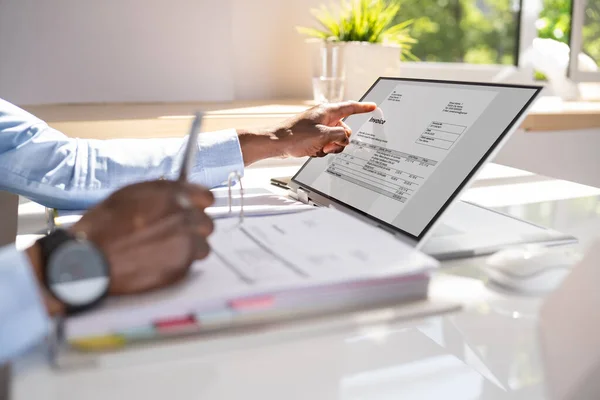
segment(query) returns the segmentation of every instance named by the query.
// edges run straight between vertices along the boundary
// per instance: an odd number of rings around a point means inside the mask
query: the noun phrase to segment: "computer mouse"
[[[569,273],[572,266],[582,259],[582,254],[571,246],[564,246],[548,247],[537,245],[526,245],[502,250],[488,257],[484,269],[491,283],[519,292],[530,294],[542,294],[553,290],[558,287]]]

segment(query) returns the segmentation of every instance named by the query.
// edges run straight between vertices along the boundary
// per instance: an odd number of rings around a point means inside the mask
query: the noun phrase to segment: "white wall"
[[[0,0],[0,96],[19,104],[152,101],[223,101],[237,99],[292,98],[310,98],[310,62],[308,48],[294,29],[294,25],[311,23],[309,9],[322,0],[51,0]]]
[[[294,98],[312,98],[311,81],[312,69],[310,48],[295,30],[294,26],[315,24],[308,10],[330,0],[8,0],[0,0],[0,96],[18,104],[109,102],[215,101]],[[403,76],[427,78],[490,81],[498,78],[498,69],[487,66],[463,66],[453,71],[435,65],[403,64],[400,72]]]
[[[313,24],[309,9],[328,1],[326,0],[233,0],[233,15],[232,22],[235,81],[235,93],[237,99],[300,98],[312,98],[310,46],[305,43],[305,39],[296,32],[295,26]]]

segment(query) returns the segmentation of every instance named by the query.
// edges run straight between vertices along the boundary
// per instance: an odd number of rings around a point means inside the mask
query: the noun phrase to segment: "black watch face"
[[[107,292],[109,284],[108,268],[102,255],[93,245],[86,242],[70,241],[56,249],[50,257],[47,269],[49,287],[55,297],[69,306],[84,306],[95,302]]]

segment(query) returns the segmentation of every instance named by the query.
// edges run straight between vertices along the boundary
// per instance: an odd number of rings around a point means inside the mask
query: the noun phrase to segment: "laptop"
[[[538,86],[480,83],[381,77],[360,100],[374,102],[379,106],[373,113],[349,116],[345,121],[353,130],[350,143],[342,153],[309,159],[289,182],[292,195],[305,203],[339,209],[389,232],[402,241],[439,259],[457,258],[490,253],[509,245],[535,242],[556,244],[576,241],[573,237],[525,222],[476,205],[459,201],[460,196],[478,172],[491,159],[523,121],[529,108],[542,89]],[[443,219],[451,223],[440,227]]]

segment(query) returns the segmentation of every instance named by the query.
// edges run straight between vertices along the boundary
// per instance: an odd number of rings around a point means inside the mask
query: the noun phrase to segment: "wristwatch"
[[[58,300],[65,305],[67,316],[90,308],[100,302],[107,295],[110,282],[109,265],[103,254],[94,244],[82,237],[78,237],[64,230],[58,229],[45,237],[38,240],[41,249],[44,278],[44,283],[48,291]]]

